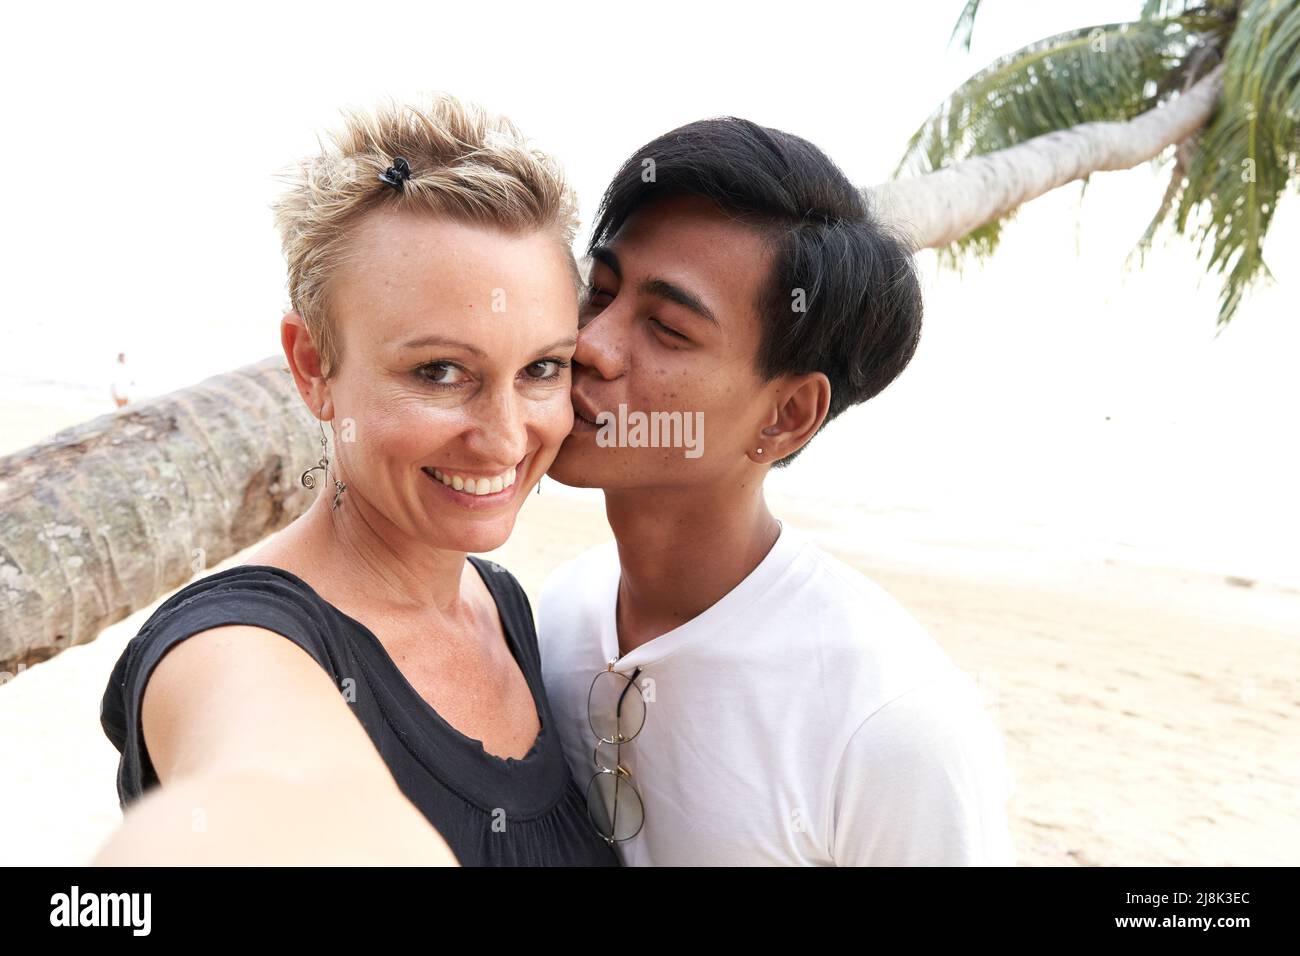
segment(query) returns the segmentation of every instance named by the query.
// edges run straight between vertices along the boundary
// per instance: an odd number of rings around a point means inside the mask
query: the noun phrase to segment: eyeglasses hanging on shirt
[[[597,739],[593,757],[597,769],[587,788],[587,810],[593,824],[602,837],[611,844],[631,839],[639,833],[644,823],[644,805],[627,769],[621,764],[621,746],[630,741],[640,732],[646,718],[646,702],[635,681],[641,670],[638,666],[629,677],[614,670],[615,660],[610,660],[606,669],[595,676],[589,691],[588,704],[589,724]]]

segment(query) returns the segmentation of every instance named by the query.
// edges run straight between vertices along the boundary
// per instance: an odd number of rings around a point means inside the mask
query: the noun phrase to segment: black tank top
[[[101,726],[121,755],[116,783],[122,810],[159,782],[145,747],[140,715],[145,683],[166,651],[186,637],[220,625],[255,625],[283,635],[305,649],[330,674],[406,796],[442,835],[462,865],[620,865],[616,853],[595,831],[586,813],[585,796],[571,777],[543,685],[536,634],[528,597],[512,574],[493,562],[469,555],[495,601],[510,649],[530,688],[542,727],[530,752],[520,759],[498,757],[452,727],[416,692],[371,630],[323,599],[304,580],[285,570],[266,565],[241,565],[188,584],[161,604],[128,644],[114,668],[101,703]]]

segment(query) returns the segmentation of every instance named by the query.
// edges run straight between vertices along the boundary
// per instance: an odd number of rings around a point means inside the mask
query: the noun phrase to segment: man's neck
[[[617,543],[621,571],[616,609],[620,657],[698,616],[731,591],[757,567],[775,544],[781,528],[766,506],[760,482],[748,489],[685,489],[677,492],[645,491],[606,492],[606,513]]]

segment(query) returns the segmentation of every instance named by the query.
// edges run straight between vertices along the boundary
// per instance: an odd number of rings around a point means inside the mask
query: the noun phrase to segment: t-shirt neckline
[[[637,647],[620,657],[617,632],[617,601],[621,571],[616,551],[611,571],[602,594],[601,629],[601,647],[604,661],[615,659],[614,668],[620,672],[661,662],[702,635],[716,631],[721,624],[757,599],[772,586],[789,567],[807,541],[795,529],[777,518],[780,530],[777,539],[758,565],[729,592],[697,616]]]

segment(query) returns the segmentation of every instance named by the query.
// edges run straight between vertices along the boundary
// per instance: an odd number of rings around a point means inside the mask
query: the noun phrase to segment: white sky
[[[164,391],[278,352],[277,323],[287,302],[283,264],[268,207],[277,187],[272,172],[315,148],[317,131],[335,125],[340,107],[443,88],[507,114],[570,171],[588,224],[602,188],[624,157],[653,136],[689,120],[728,112],[807,136],[864,186],[887,177],[911,132],[948,90],[996,55],[1059,30],[1132,17],[1140,0],[1067,4],[987,0],[969,57],[946,45],[962,1],[825,3],[383,4],[295,3],[7,5],[0,17],[0,101],[4,108],[3,181],[11,184],[0,235],[5,315],[0,326],[0,378],[104,385],[122,349],[147,390]],[[1123,260],[1158,203],[1164,181],[1147,168],[1096,177],[1080,210],[1074,186],[1024,208],[996,261],[961,277],[936,273],[926,254],[927,322],[920,355],[896,386],[833,426],[777,484],[786,490],[893,506],[915,505],[968,520],[1036,522],[1248,571],[1299,578],[1296,432],[1299,289],[1287,269],[1300,247],[1295,200],[1282,207],[1267,255],[1280,281],[1248,302],[1232,328],[1214,340],[1217,281],[1204,280],[1184,241],[1157,249],[1142,272],[1124,273]]]

